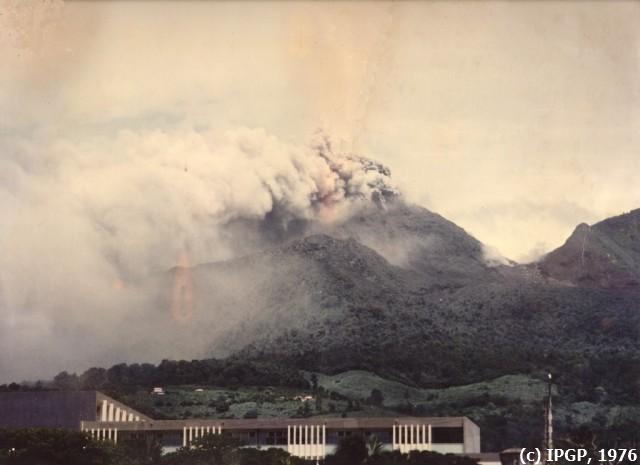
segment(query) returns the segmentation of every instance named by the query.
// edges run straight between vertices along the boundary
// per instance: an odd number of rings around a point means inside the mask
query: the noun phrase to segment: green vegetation
[[[162,385],[166,394],[161,396],[151,394],[151,385],[137,385],[135,373],[142,369],[133,364],[125,370],[121,364],[108,370],[92,369],[80,376],[59,374],[51,387],[60,388],[76,387],[80,379],[86,382],[89,373],[100,373],[110,381],[108,392],[123,402],[155,418],[177,419],[184,418],[234,418],[372,416],[468,416],[482,428],[482,450],[500,450],[514,446],[532,446],[540,444],[543,429],[542,406],[546,388],[545,381],[524,375],[506,375],[490,381],[439,389],[418,387],[382,377],[370,372],[357,370],[331,375],[308,372],[296,373],[295,378],[299,387],[273,386],[226,387],[203,384],[179,385]],[[554,415],[556,431],[560,439],[583,427],[602,435],[623,425],[630,429],[640,429],[640,405],[619,406],[603,387],[596,391],[596,396],[590,401],[563,386],[555,386]],[[171,362],[171,366],[194,367],[192,362]],[[4,389],[26,389],[16,383]],[[116,384],[113,380],[126,380],[127,384]]]
[[[46,429],[30,429],[26,430],[0,430],[0,465],[313,465],[316,461],[309,461],[294,457],[280,449],[264,449],[244,448],[241,442],[229,436],[223,435],[213,435],[198,439],[188,448],[182,448],[175,452],[162,456],[158,445],[141,440],[135,441],[122,441],[115,445],[111,443],[92,441],[83,433]],[[476,461],[462,457],[425,452],[415,452],[408,454],[381,452],[378,448],[368,449],[362,437],[350,437],[340,444],[335,455],[327,457],[326,465],[477,465]]]
[[[162,456],[158,444],[148,440],[120,440],[117,445],[109,442],[96,442],[79,432],[45,429],[0,430],[0,465],[313,465],[316,461],[306,461],[292,456],[280,449],[263,449],[245,448],[241,442],[228,435],[213,435],[198,439],[191,446]],[[339,445],[335,454],[326,457],[325,465],[478,465],[475,460],[462,456],[414,451],[407,454],[384,451],[377,447],[375,435],[367,439],[360,436],[349,436]],[[640,438],[640,433],[629,428],[611,431],[605,436],[586,428],[582,428],[559,442],[558,447],[585,447],[594,458],[598,448],[623,448],[636,447]]]
[[[322,402],[320,405],[314,401],[301,402],[300,397],[312,395],[310,389],[302,389],[275,387],[245,387],[234,389],[229,389],[199,385],[189,385],[185,386],[164,386],[165,394],[161,396],[151,394],[148,390],[140,390],[134,393],[124,393],[119,396],[120,400],[129,405],[151,412],[154,417],[170,419],[185,418],[234,418],[267,417],[300,417],[328,413],[328,403]],[[340,408],[346,407],[347,401],[333,401]],[[305,406],[309,411],[305,415]]]
[[[53,386],[60,389],[94,389],[106,391],[114,390],[119,391],[133,390],[140,386],[203,384],[227,387],[252,386],[306,386],[307,383],[297,370],[284,365],[262,361],[247,361],[234,358],[223,359],[213,359],[186,361],[163,360],[160,364],[117,364],[108,369],[98,368],[91,368],[80,375],[63,372],[55,376]]]
[[[343,440],[339,446],[335,454],[326,458],[325,465],[478,465],[477,461],[468,457],[424,451],[413,451],[407,454],[402,454],[398,451],[391,452],[369,447],[364,439],[359,436],[351,436]]]
[[[140,442],[123,441],[115,447],[112,443],[92,441],[86,434],[71,431],[47,429],[0,429],[0,465],[150,465],[159,463],[160,457],[160,451],[159,447]]]

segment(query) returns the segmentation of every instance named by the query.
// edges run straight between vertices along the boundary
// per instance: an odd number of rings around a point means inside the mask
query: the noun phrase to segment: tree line
[[[212,435],[197,439],[190,447],[184,447],[174,452],[162,455],[160,445],[157,441],[147,438],[120,440],[117,444],[92,440],[86,434],[74,431],[47,429],[0,429],[0,465],[315,465],[316,461],[294,457],[284,450],[275,448],[262,450],[244,447],[242,441],[227,435]],[[478,465],[477,461],[467,457],[415,451],[408,454],[383,451],[374,437],[367,442],[361,436],[350,436],[339,445],[335,454],[326,457],[324,465]]]
[[[75,390],[100,390],[106,392],[133,392],[140,387],[175,385],[212,385],[231,388],[245,386],[282,386],[307,388],[309,384],[298,370],[284,364],[266,361],[242,360],[234,358],[220,359],[212,359],[184,361],[164,360],[157,365],[147,363],[137,364],[117,364],[108,369],[93,367],[78,375],[64,371],[55,376],[52,381],[27,385],[14,383],[0,386],[0,391],[44,389]]]

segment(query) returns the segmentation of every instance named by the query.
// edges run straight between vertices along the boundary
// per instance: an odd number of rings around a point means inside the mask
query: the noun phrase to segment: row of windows
[[[459,444],[464,442],[464,435],[463,428],[457,427],[432,427],[432,442],[442,444]],[[277,430],[273,431],[260,432],[260,442],[266,445],[287,445],[287,430]],[[361,433],[351,430],[345,430],[326,432],[326,439],[328,443],[337,442],[347,437]],[[391,432],[383,431],[373,431],[365,430],[363,433],[365,437],[376,436],[383,442],[391,442]],[[256,430],[244,433],[235,432],[231,434],[235,437],[248,439],[252,443],[257,443],[257,437]],[[422,427],[414,429],[414,442],[427,442],[427,430],[425,427],[425,438],[422,437]],[[318,438],[315,437],[316,430],[308,429],[308,442],[320,442],[322,435],[322,431],[320,429]],[[404,428],[401,427],[396,430],[396,442],[400,443],[404,443]],[[298,434],[301,432],[298,430],[294,442],[293,430],[291,430],[291,436],[292,444],[301,444],[302,437]],[[164,433],[164,435],[176,437],[176,441],[182,439],[182,432],[178,433]],[[410,434],[407,430],[407,440],[410,439]]]

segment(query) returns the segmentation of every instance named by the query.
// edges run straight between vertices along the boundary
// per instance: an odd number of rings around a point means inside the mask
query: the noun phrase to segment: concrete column
[[[432,449],[432,427],[430,423],[428,426],[428,450],[431,451]]]
[[[187,445],[187,426],[183,427],[183,447],[186,447]]]
[[[193,430],[191,426],[189,428],[189,437],[188,441],[189,445],[190,445],[193,439]]]
[[[128,422],[133,422],[134,420],[134,418],[133,413],[129,413],[128,416]]]
[[[108,406],[107,421],[109,422],[113,422],[114,409],[114,405],[111,403],[109,403]]]
[[[135,416],[135,421],[138,422],[140,421],[140,417],[139,416]]]
[[[395,450],[396,446],[396,424],[393,424],[392,429],[392,450]]]
[[[326,457],[326,426],[324,423],[322,426],[322,454],[323,458]]]
[[[105,400],[103,400],[101,404],[101,416],[100,421],[105,422],[107,421],[107,401]]]
[[[114,444],[117,444],[117,436],[118,430],[116,427],[114,430]]]
[[[291,425],[287,425],[287,445],[290,446],[291,444]]]
[[[221,434],[222,427],[220,426],[218,426],[218,434]]]
[[[409,442],[410,444],[414,444],[414,425],[409,425]]]
[[[116,407],[115,409],[114,420],[112,421],[118,422],[120,421],[121,409],[118,407]]]

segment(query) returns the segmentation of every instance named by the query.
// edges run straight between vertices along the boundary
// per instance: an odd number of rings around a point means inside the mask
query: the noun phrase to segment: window
[[[450,444],[457,443],[455,444],[464,443],[464,435],[462,427],[433,427],[432,430],[432,443]]]
[[[287,445],[287,439],[286,435],[284,431],[269,431],[266,436],[265,443],[268,445]],[[299,439],[296,437],[296,443],[299,443]]]

